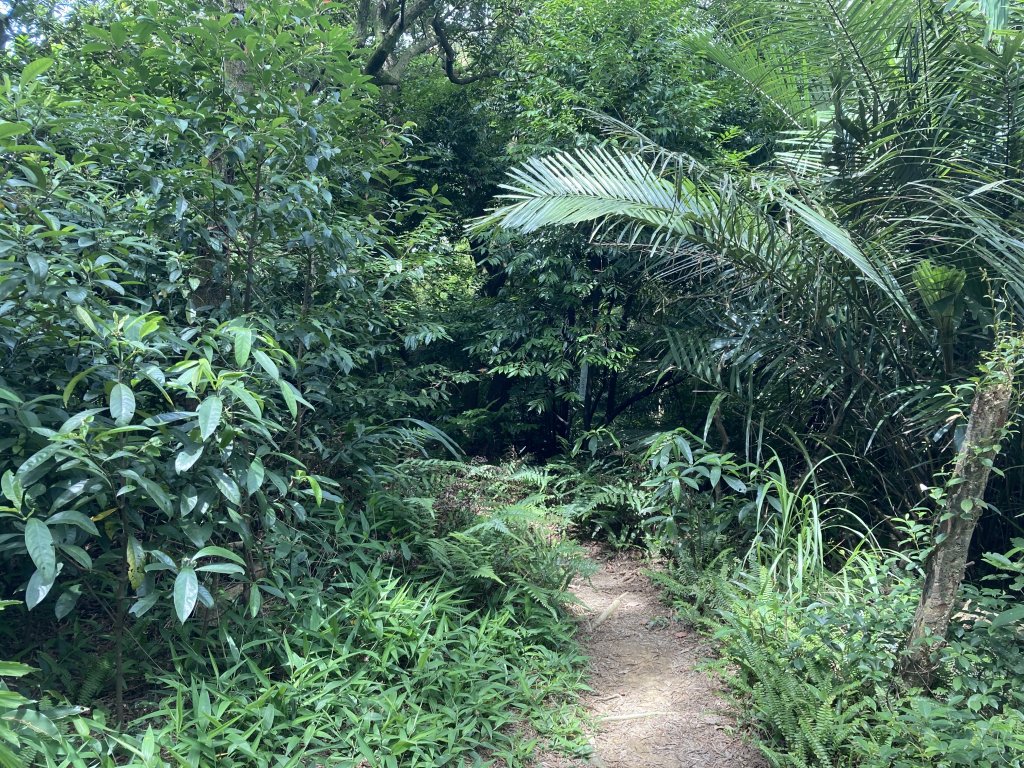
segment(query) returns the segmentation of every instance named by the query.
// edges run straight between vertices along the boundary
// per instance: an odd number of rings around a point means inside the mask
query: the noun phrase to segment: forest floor
[[[571,589],[580,601],[581,625],[580,640],[590,660],[589,684],[592,689],[583,700],[594,722],[593,755],[586,761],[545,754],[538,757],[537,768],[760,768],[767,764],[756,749],[735,733],[736,722],[720,681],[699,666],[713,657],[712,650],[696,631],[672,620],[672,611],[661,602],[659,591],[642,572],[649,564],[628,555],[607,553],[594,546],[590,553],[600,570]]]

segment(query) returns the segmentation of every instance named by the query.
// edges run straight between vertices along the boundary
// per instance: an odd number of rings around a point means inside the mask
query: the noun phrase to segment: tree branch
[[[674,374],[669,374],[626,399],[616,406],[614,411],[606,412],[605,423],[607,425],[633,405],[655,394],[667,390],[681,382]]]
[[[403,35],[409,28],[415,22],[434,6],[437,0],[417,0],[409,4],[402,4],[402,8],[394,9],[384,3],[378,11],[378,22],[382,28],[386,25],[386,29],[380,33],[379,40],[375,40],[375,47],[363,68],[363,73],[384,82],[386,78],[381,76],[386,70],[388,61],[394,54]]]
[[[474,74],[458,75],[455,70],[456,53],[449,40],[443,24],[439,17],[435,16],[431,21],[431,26],[437,39],[438,44],[443,54],[443,63],[446,76],[453,83],[457,85],[465,85],[498,74],[493,70],[485,70]]]

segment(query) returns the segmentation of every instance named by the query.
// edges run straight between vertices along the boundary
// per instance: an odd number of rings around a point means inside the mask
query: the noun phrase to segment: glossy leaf
[[[202,455],[204,450],[204,445],[201,443],[186,443],[179,452],[175,458],[175,470],[178,474],[182,474],[191,468],[199,459]]]
[[[129,424],[136,410],[136,399],[133,390],[126,384],[118,382],[111,389],[109,396],[109,410],[116,424],[120,425]]]
[[[223,402],[219,396],[211,395],[203,400],[197,411],[199,425],[202,440],[204,441],[210,438],[216,431],[221,421],[223,410]]]
[[[227,474],[224,471],[217,468],[211,468],[210,472],[218,489],[225,498],[234,505],[240,504],[241,498],[240,491],[235,481]]]
[[[240,329],[235,334],[234,358],[236,363],[239,367],[245,366],[248,362],[253,343],[253,332],[248,329]]]
[[[198,600],[199,585],[195,570],[190,565],[181,569],[175,579],[173,590],[173,601],[176,614],[182,624],[192,615]]]
[[[26,590],[26,604],[29,610],[31,610],[44,600],[51,590],[54,584],[55,576],[48,577],[37,569],[30,578]]]
[[[31,558],[44,582],[52,582],[56,574],[56,553],[52,534],[47,524],[37,518],[33,517],[26,522],[24,535],[25,545]]]

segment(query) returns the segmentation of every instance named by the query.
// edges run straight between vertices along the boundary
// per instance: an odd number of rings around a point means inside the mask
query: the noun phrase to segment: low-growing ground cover
[[[581,687],[582,659],[563,605],[568,581],[587,566],[581,551],[561,536],[566,521],[535,481],[544,473],[442,462],[404,467],[388,490],[351,524],[342,519],[320,519],[324,545],[318,560],[295,578],[277,576],[255,616],[249,616],[242,598],[181,628],[161,623],[144,624],[150,658],[133,666],[128,677],[129,717],[119,724],[111,716],[113,672],[106,643],[56,646],[41,639],[19,656],[43,672],[4,666],[3,672],[27,672],[20,680],[39,692],[39,707],[8,714],[14,729],[4,731],[11,766],[411,766],[524,764],[539,742],[568,751],[585,749],[576,697]],[[82,631],[102,626],[102,617],[81,618]],[[438,495],[414,498],[403,495],[416,488]],[[64,699],[80,706],[77,712],[55,702]],[[524,726],[538,736],[522,739]]]

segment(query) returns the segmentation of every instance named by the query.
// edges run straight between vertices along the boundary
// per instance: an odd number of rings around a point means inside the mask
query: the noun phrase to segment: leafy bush
[[[964,604],[937,659],[930,690],[912,688],[903,680],[904,647],[919,599],[922,567],[928,552],[928,527],[912,515],[891,522],[901,540],[899,553],[884,551],[858,517],[833,501],[840,497],[816,486],[813,470],[793,485],[778,458],[764,467],[738,466],[711,452],[683,430],[653,437],[649,449],[651,501],[666,512],[649,520],[659,526],[656,542],[672,556],[670,571],[652,574],[689,622],[711,629],[720,645],[723,670],[740,705],[762,736],[760,747],[773,765],[794,768],[841,766],[1020,766],[1024,752],[1024,699],[1018,682],[1024,675],[1024,638],[1018,630],[1022,541],[1005,555],[989,554],[983,559],[997,571],[989,579],[1010,581],[1009,590],[975,585],[964,587]],[[710,536],[699,537],[712,510],[723,510]],[[729,494],[714,494],[714,481],[730,471]]]
[[[717,581],[715,638],[720,641],[724,662],[735,671],[727,676],[751,720],[763,734],[762,749],[775,766],[921,766],[1020,766],[1024,739],[1024,701],[1017,683],[1024,672],[1024,639],[1011,625],[995,626],[989,619],[1008,609],[1008,597],[995,590],[967,589],[968,610],[960,615],[942,652],[934,685],[928,692],[907,688],[900,676],[903,646],[913,618],[919,592],[918,570],[912,560],[867,551],[850,560],[841,574],[805,583],[805,592],[781,587],[768,567]]]
[[[71,764],[161,766],[212,764],[237,767],[326,765],[425,766],[465,760],[482,766],[501,759],[522,765],[536,744],[517,735],[524,724],[569,752],[585,750],[572,698],[581,683],[581,659],[562,609],[567,581],[581,569],[581,558],[574,545],[560,541],[558,515],[544,507],[546,495],[521,496],[547,481],[542,474],[444,462],[414,462],[393,473],[391,492],[383,492],[363,513],[332,517],[327,510],[312,511],[303,528],[322,544],[320,557],[291,574],[281,567],[259,580],[260,609],[253,615],[246,601],[222,604],[214,627],[206,620],[161,629],[175,653],[144,674],[149,679],[131,705],[135,715],[121,727],[100,713],[76,720],[39,749],[38,766]],[[433,528],[414,522],[428,507],[393,494],[397,488],[442,491],[462,477],[500,506],[475,511],[464,527],[436,536]]]

